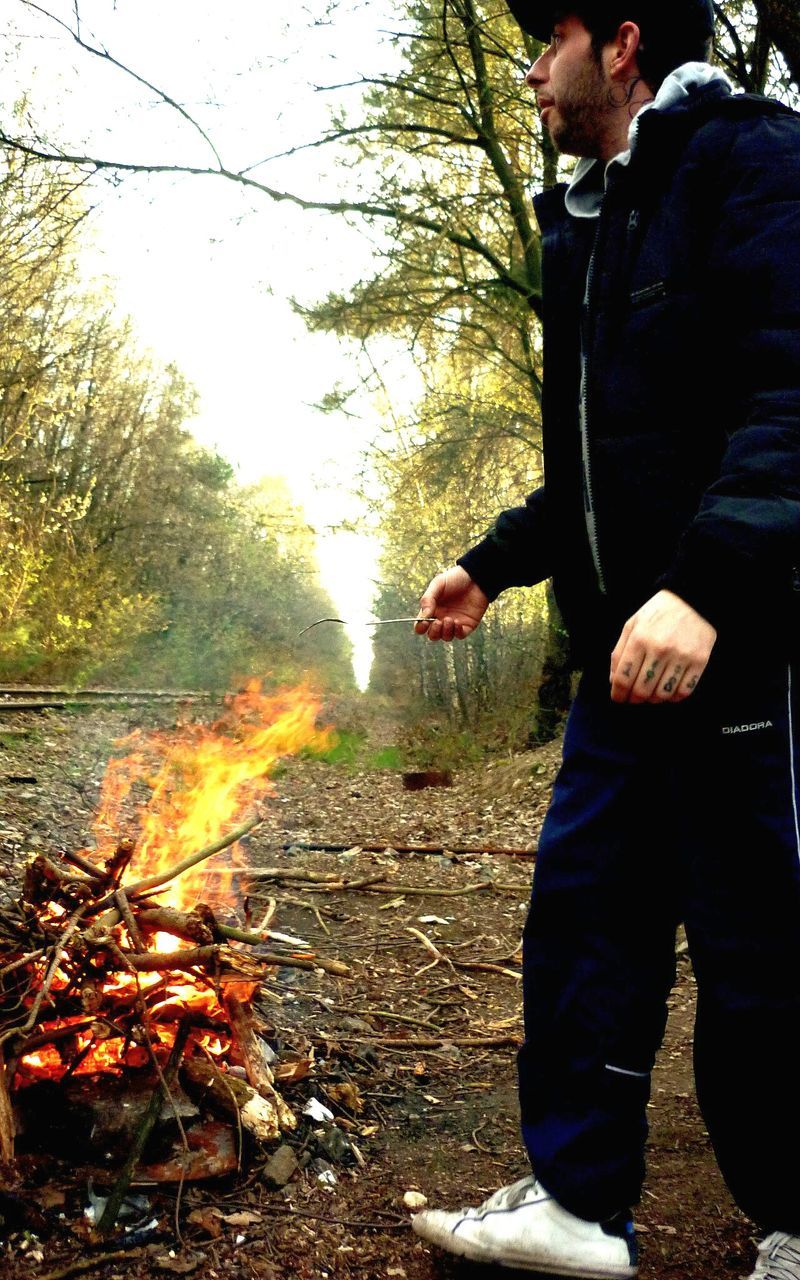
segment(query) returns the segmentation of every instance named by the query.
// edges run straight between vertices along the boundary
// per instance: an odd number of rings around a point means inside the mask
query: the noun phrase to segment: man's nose
[[[548,77],[547,72],[545,55],[543,54],[533,63],[524,77],[524,81],[527,86],[534,89],[539,85],[545,82]]]

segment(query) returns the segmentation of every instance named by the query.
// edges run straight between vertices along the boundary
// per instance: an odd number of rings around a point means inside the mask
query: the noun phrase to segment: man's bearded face
[[[596,157],[602,154],[602,141],[610,112],[609,85],[592,48],[590,33],[577,18],[568,18],[557,24],[550,46],[532,66],[526,78],[527,83],[535,88],[543,122],[548,129],[555,145],[561,152],[574,155]]]

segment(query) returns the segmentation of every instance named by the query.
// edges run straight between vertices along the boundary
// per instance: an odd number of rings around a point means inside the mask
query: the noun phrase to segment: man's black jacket
[[[724,634],[746,633],[753,626],[775,628],[786,647],[796,566],[800,564],[800,117],[775,101],[732,93],[719,80],[697,90],[675,107],[643,113],[631,163],[611,166],[600,219],[574,219],[565,210],[563,185],[541,194],[535,202],[542,235],[544,330],[543,436],[545,483],[522,507],[503,512],[485,540],[459,561],[492,599],[507,586],[533,584],[553,575],[555,593],[579,659],[610,649],[627,617],[663,586],[677,593]],[[583,464],[579,426],[581,311],[595,237],[590,304],[583,315],[589,476]],[[597,556],[593,556],[584,511],[587,479],[593,496]]]

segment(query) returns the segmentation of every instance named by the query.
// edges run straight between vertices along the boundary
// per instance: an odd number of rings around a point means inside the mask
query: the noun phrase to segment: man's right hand
[[[476,629],[490,603],[489,598],[461,566],[455,566],[439,574],[433,579],[420,600],[420,620],[415,623],[416,634],[427,634],[431,641],[463,639]]]

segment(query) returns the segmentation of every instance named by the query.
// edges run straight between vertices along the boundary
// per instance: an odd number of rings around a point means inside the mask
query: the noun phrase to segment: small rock
[[[282,1188],[290,1181],[299,1167],[297,1158],[292,1148],[287,1144],[283,1144],[274,1152],[263,1170],[263,1179],[270,1186],[274,1188]]]
[[[336,1124],[330,1124],[323,1129],[315,1130],[315,1135],[319,1148],[328,1159],[336,1163],[340,1163],[352,1157],[352,1145],[343,1131]]]
[[[376,1030],[374,1026],[362,1018],[348,1015],[343,1015],[340,1020],[340,1024],[344,1030],[359,1032],[373,1033]]]
[[[417,1211],[426,1207],[428,1203],[427,1197],[423,1193],[413,1190],[409,1190],[404,1193],[402,1200],[403,1206],[412,1211]]]

